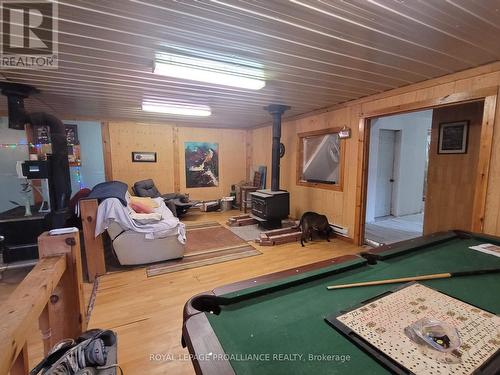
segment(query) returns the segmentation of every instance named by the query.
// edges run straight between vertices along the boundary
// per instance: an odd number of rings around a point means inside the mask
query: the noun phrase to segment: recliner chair
[[[133,190],[135,194],[140,197],[145,197],[156,198],[160,197],[164,199],[166,205],[172,212],[176,217],[180,217],[187,212],[187,210],[198,202],[189,201],[187,195],[175,193],[161,194],[155,185],[153,179],[146,179],[134,183]]]

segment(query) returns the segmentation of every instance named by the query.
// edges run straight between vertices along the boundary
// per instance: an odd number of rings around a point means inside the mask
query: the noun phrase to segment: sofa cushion
[[[154,212],[154,209],[150,206],[144,203],[140,202],[135,202],[131,201],[129,204],[130,208],[137,213],[145,214],[149,214]]]
[[[159,203],[152,198],[148,197],[143,197],[131,196],[129,202],[135,203],[139,203],[147,206],[153,209],[159,207]]]

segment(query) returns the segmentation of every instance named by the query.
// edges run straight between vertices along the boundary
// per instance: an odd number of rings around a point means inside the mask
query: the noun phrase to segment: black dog
[[[330,243],[329,237],[333,230],[330,226],[327,217],[323,215],[313,212],[307,212],[302,215],[298,228],[302,229],[301,244],[304,248],[304,242],[307,242],[307,238],[313,239],[313,233],[314,231],[326,234],[326,240]]]

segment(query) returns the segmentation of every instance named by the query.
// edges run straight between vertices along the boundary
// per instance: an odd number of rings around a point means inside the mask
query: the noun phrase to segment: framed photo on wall
[[[33,143],[38,144],[51,144],[50,132],[50,128],[48,126],[38,125],[33,125]],[[68,146],[79,145],[78,132],[78,126],[74,124],[64,124],[65,128],[67,142]]]
[[[78,129],[77,125],[71,124],[65,124],[66,137],[68,145],[79,145],[78,133]]]
[[[219,152],[219,147],[218,143],[204,142],[185,142],[184,146],[185,152],[186,188],[214,187],[219,186],[219,166],[218,162]]]
[[[132,162],[151,162],[156,163],[157,161],[157,156],[156,152],[132,152]]]
[[[50,130],[48,126],[37,125],[33,125],[33,143],[38,145],[49,144],[51,143],[50,134]]]
[[[440,123],[439,128],[438,154],[462,154],[467,153],[468,136],[469,126],[469,121],[457,121],[455,122]]]

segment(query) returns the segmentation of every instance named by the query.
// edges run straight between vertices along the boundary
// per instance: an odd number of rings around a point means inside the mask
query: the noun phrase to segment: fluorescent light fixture
[[[219,85],[231,86],[236,87],[253,90],[257,90],[262,89],[265,85],[264,74],[262,70],[252,67],[202,58],[192,57],[168,53],[157,53],[153,69],[153,73],[166,76],[183,79],[204,82]]]
[[[176,115],[187,116],[191,116],[206,117],[211,115],[211,111],[210,107],[205,105],[187,104],[171,103],[161,102],[143,101],[142,106],[143,111],[160,113]]]

